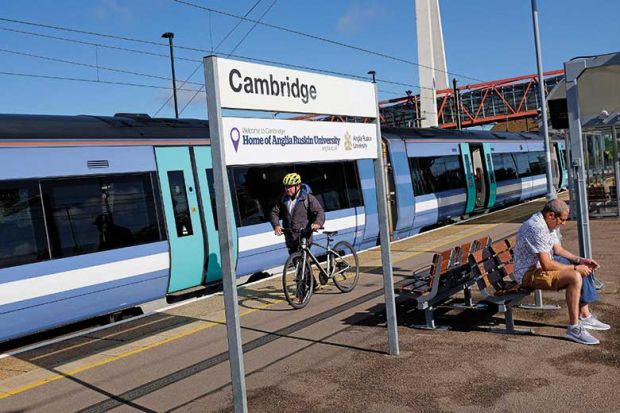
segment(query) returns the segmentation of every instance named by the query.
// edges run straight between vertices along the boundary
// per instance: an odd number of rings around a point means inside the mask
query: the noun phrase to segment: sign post
[[[214,188],[217,201],[216,206],[218,225],[218,234],[221,256],[221,264],[227,335],[233,392],[234,412],[239,413],[248,413],[247,404],[242,344],[239,315],[232,240],[231,236],[232,232],[229,212],[226,207],[231,204],[225,158],[225,149],[222,143],[223,135],[218,71],[216,58],[207,57],[204,62],[209,124],[209,129],[213,161]]]
[[[213,158],[214,184],[221,256],[227,330],[235,412],[247,412],[244,369],[231,234],[232,230],[228,209],[231,204],[226,166],[247,165],[369,159],[375,160],[375,173],[388,327],[389,351],[391,355],[399,355],[387,213],[386,177],[383,162],[376,84],[372,83],[334,77],[208,56],[204,60],[210,134]],[[232,117],[222,117],[222,108],[247,110],[351,116],[375,119],[375,123],[320,122]]]
[[[385,303],[386,307],[386,314],[388,329],[388,337],[389,353],[392,355],[399,355],[399,349],[393,278],[393,270],[391,256],[391,247],[389,235],[387,185],[381,137],[381,130],[379,114],[379,104],[375,76],[375,72],[371,71],[372,78],[375,91],[376,105],[376,113],[375,117],[377,140],[377,158],[375,161],[375,179],[377,190],[378,213],[380,233],[381,253],[383,270]]]

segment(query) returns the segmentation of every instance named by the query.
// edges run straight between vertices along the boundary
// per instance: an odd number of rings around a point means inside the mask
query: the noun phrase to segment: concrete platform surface
[[[331,285],[319,291],[305,310],[292,310],[283,300],[279,278],[239,289],[248,406],[250,412],[525,412],[620,412],[620,304],[618,297],[620,258],[620,219],[591,220],[593,250],[602,267],[596,276],[606,283],[599,302],[591,306],[600,319],[613,325],[610,331],[593,333],[601,340],[600,346],[584,346],[563,339],[567,318],[563,293],[544,292],[544,302],[560,304],[562,309],[550,312],[515,309],[516,326],[534,328],[534,335],[518,336],[489,333],[485,327],[502,322],[502,316],[494,311],[455,310],[444,306],[437,310],[436,322],[450,328],[442,331],[415,330],[410,325],[424,322],[423,314],[415,310],[413,300],[400,296],[397,305],[401,355],[388,356],[379,251],[364,253],[363,272],[358,287],[350,294],[341,294]],[[232,399],[223,308],[220,295],[72,339],[0,359],[0,412],[102,412],[179,412],[232,411]],[[428,262],[432,253],[490,233],[496,240],[514,233],[522,221],[543,204],[536,202],[435,231],[393,245],[396,282]],[[568,222],[563,230],[564,246],[577,253],[576,223]]]

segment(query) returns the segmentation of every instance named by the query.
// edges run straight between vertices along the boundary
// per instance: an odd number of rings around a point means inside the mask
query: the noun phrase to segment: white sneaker
[[[610,329],[610,325],[602,322],[600,320],[599,321],[595,315],[591,314],[590,316],[583,318],[580,317],[580,321],[584,328],[594,330],[608,330]]]
[[[581,323],[576,326],[569,326],[566,333],[565,338],[576,342],[582,344],[591,345],[595,345],[600,344],[600,341],[591,335],[584,327]]]

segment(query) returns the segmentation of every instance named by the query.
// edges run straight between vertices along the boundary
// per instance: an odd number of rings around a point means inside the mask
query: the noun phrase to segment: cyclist
[[[288,173],[283,177],[284,193],[272,209],[270,219],[275,234],[279,236],[283,234],[283,227],[295,230],[309,229],[316,230],[322,227],[325,221],[325,212],[315,196],[310,193],[306,185],[302,185],[300,175],[296,173]],[[299,232],[294,231],[285,233],[285,241],[290,254],[299,249]],[[308,241],[310,245],[311,242],[311,235]]]

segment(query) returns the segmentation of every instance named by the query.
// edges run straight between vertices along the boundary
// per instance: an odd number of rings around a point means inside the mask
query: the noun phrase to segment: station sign
[[[285,120],[252,118],[222,117],[223,132],[222,141],[225,148],[226,165],[246,165],[309,162],[315,160],[327,161],[369,159],[377,159],[377,136],[375,124]]]
[[[372,83],[300,71],[233,60],[218,58],[217,70],[220,93],[220,103],[222,108],[229,108],[294,113],[323,114],[343,115],[374,118],[377,116],[374,86]]]

